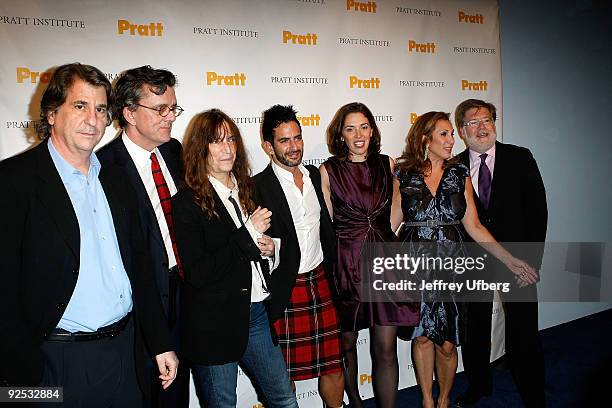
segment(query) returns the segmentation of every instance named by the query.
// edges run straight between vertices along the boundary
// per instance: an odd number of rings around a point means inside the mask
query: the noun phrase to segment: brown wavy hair
[[[48,116],[53,112],[55,112],[65,103],[69,90],[76,80],[81,80],[94,87],[103,87],[107,98],[107,127],[112,123],[111,110],[113,103],[113,94],[111,88],[111,84],[104,74],[96,67],[75,62],[63,65],[56,68],[50,81],[42,96],[40,104],[40,120],[37,125],[36,129],[40,140],[50,137],[52,127],[48,121]]]
[[[342,137],[342,132],[345,120],[348,115],[352,113],[362,113],[367,119],[372,129],[372,135],[369,142],[368,149],[368,157],[372,154],[380,153],[381,147],[381,134],[376,124],[375,119],[371,111],[365,104],[358,102],[352,102],[341,107],[337,112],[327,128],[327,140],[328,148],[331,154],[343,160],[347,159],[349,152],[348,147]]]
[[[449,113],[432,111],[423,114],[419,116],[411,127],[406,138],[406,145],[402,154],[396,161],[396,168],[399,173],[408,174],[414,173],[419,174],[425,174],[431,171],[431,163],[429,158],[425,159],[425,154],[426,146],[431,142],[433,131],[436,125],[439,120],[447,120],[450,122]],[[455,157],[444,162],[443,167],[447,167],[448,165],[457,161]]]
[[[214,206],[214,189],[208,178],[208,170],[207,161],[209,153],[209,145],[222,139],[224,135],[233,135],[236,139],[236,157],[232,171],[238,184],[240,204],[247,214],[251,214],[256,208],[253,199],[253,185],[251,179],[251,169],[240,131],[233,120],[226,114],[218,109],[211,109],[193,116],[185,135],[183,156],[185,169],[185,182],[193,191],[195,200],[209,218],[219,218]]]

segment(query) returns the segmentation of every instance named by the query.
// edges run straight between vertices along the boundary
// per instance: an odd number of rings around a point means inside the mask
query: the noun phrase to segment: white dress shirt
[[[469,148],[470,168],[470,172],[472,184],[475,192],[477,196],[479,195],[478,182],[479,170],[481,161],[480,157],[481,153],[479,153]],[[491,182],[493,181],[495,160],[495,151],[496,147],[495,144],[486,152],[487,156],[485,159],[485,163],[490,170],[491,178]]]
[[[155,153],[157,158],[163,175],[170,192],[171,197],[176,194],[177,190],[172,177],[162,156],[157,147],[152,152],[144,149],[133,142],[124,131],[122,135],[122,140],[128,152],[134,163],[142,181],[154,211],[165,247],[170,269],[176,265],[176,261],[168,227],[152,173],[151,168],[151,153]]]
[[[233,173],[231,176],[234,188],[230,189],[225,185],[214,177],[209,175],[208,178],[224,205],[237,228],[243,227],[240,221],[233,205],[229,200],[230,195],[234,199],[240,208],[242,221],[247,229],[253,240],[257,245],[257,239],[262,237],[263,234],[256,231],[250,219],[244,211],[241,206],[238,193],[238,186]],[[270,294],[263,289],[263,275],[259,263],[251,261],[252,280],[251,281],[251,303],[260,302],[266,299]],[[268,257],[262,257],[270,263],[270,274],[278,265],[279,260],[280,240],[274,238],[275,255],[273,260]]]
[[[302,165],[297,166],[303,177],[303,191],[299,190],[294,181],[293,174],[272,162],[272,168],[280,183],[288,203],[295,229],[299,245],[301,255],[298,273],[305,273],[311,271],[319,265],[323,260],[323,253],[320,238],[320,214],[321,208],[314,187],[310,178],[308,170]]]

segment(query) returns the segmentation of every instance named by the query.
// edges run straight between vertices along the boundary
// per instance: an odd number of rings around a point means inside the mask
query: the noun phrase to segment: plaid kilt
[[[274,326],[287,366],[289,376],[293,381],[315,378],[343,370],[343,364],[340,345],[341,334],[338,316],[332,300],[331,293],[322,264],[312,271],[298,275],[291,296],[290,300],[283,317],[274,322]]]

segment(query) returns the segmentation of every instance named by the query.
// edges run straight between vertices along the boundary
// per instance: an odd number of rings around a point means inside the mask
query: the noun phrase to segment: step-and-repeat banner
[[[34,129],[39,116],[40,98],[55,66],[76,61],[97,66],[113,81],[126,69],[146,64],[171,70],[178,78],[177,99],[186,112],[174,123],[173,136],[180,141],[192,115],[213,107],[223,109],[236,121],[245,139],[255,173],[268,163],[260,142],[260,119],[262,111],[277,103],[295,105],[303,130],[306,162],[317,165],[329,156],[325,140],[325,131],[338,107],[352,101],[364,102],[372,110],[381,131],[383,152],[395,157],[401,153],[408,130],[417,115],[432,110],[451,112],[464,99],[473,97],[493,102],[499,108],[498,131],[502,137],[502,97],[498,5],[498,0],[239,0],[187,0],[176,2],[161,0],[60,0],[49,2],[42,0],[4,0],[0,5],[0,159],[9,157],[30,147],[37,140]],[[359,342],[359,381],[364,399],[372,396],[368,332],[362,331]],[[401,369],[399,385],[403,388],[416,384],[408,343],[401,341],[398,347]],[[320,406],[316,380],[297,383],[298,399],[301,407]],[[238,391],[240,407],[258,406],[257,399],[248,379],[241,372]],[[501,308],[497,304],[494,311],[494,357],[503,352]],[[118,130],[112,125],[107,130],[101,146],[114,137]],[[455,151],[463,150],[463,143],[457,139]]]

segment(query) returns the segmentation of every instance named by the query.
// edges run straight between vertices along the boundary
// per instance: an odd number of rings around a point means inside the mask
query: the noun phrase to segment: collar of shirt
[[[294,178],[292,173],[276,164],[274,161],[271,161],[272,168],[274,172],[279,179],[279,180],[283,180],[294,184]],[[300,163],[297,167],[304,177],[304,181],[306,182],[306,180],[310,181],[309,174],[308,170]]]
[[[483,153],[479,153],[471,149],[469,149],[470,163],[470,167],[471,167],[478,165],[479,167],[481,161],[480,156]],[[496,147],[495,143],[490,149],[486,151],[487,157],[485,161],[490,168],[490,163],[492,159],[493,161],[495,157]]]
[[[237,215],[232,204],[228,201],[231,195],[239,204],[238,195],[238,188],[237,181],[232,173],[231,178],[235,188],[230,189],[220,181],[211,175],[208,176],[209,181],[221,199],[223,204],[230,215],[236,227],[240,227]],[[250,261],[252,277],[251,282],[251,302],[259,302],[264,300],[270,295],[263,290],[262,277],[262,272],[258,263]],[[248,218],[245,222],[245,212],[238,203],[246,229],[255,243],[262,234],[257,232]],[[280,243],[276,243],[275,252],[277,259],[279,254],[276,250],[276,248],[280,249]],[[279,263],[272,263],[270,270],[276,267]]]
[[[48,148],[53,162],[64,184],[69,185],[72,181],[76,180],[75,176],[82,175],[86,177],[87,181],[91,181],[93,177],[98,177],[101,168],[101,164],[93,151],[90,157],[90,166],[87,175],[83,175],[80,171],[73,166],[66,160],[61,155],[54,146],[50,137],[48,140]]]
[[[147,168],[150,172],[151,164],[151,153],[155,153],[158,159],[158,161],[162,160],[161,155],[157,147],[151,151],[149,151],[141,147],[132,141],[127,134],[125,130],[122,135],[122,140],[131,157],[135,164],[138,169]]]
[[[211,184],[223,202],[225,203],[231,195],[238,203],[238,191],[239,193],[237,182],[232,172],[230,175],[232,182],[234,186],[232,189],[229,188],[220,181],[214,177],[208,174],[208,178]],[[244,211],[241,207],[241,211],[244,212]]]

